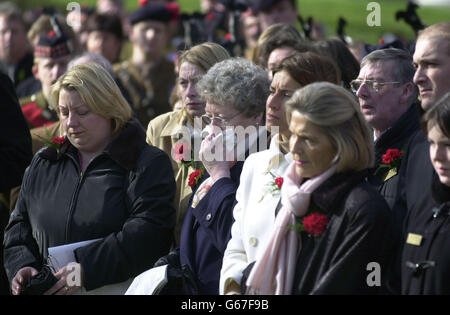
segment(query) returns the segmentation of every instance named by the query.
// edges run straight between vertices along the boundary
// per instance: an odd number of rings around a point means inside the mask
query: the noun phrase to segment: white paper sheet
[[[163,265],[158,267],[152,268],[142,273],[135,278],[126,292],[125,295],[152,295],[156,293],[161,287],[167,283],[167,265]]]
[[[60,269],[68,264],[72,262],[76,262],[74,250],[81,247],[102,239],[94,239],[85,241],[74,243],[53,247],[48,248],[49,257],[48,258],[48,262],[56,271]],[[133,279],[133,277],[123,282],[104,286],[93,290],[87,291],[84,287],[74,293],[76,295],[123,295],[126,291]]]

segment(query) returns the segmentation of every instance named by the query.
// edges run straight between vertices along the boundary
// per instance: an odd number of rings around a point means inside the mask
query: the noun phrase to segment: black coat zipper
[[[70,228],[70,224],[74,210],[76,206],[79,192],[84,178],[84,174],[83,173],[80,169],[79,164],[73,156],[69,155],[68,155],[73,162],[74,162],[77,172],[79,175],[79,179],[71,201],[69,207],[69,212],[67,217],[65,233],[65,243],[68,244],[69,242]]]

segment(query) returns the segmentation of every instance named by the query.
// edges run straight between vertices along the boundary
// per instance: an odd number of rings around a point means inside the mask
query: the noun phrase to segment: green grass
[[[411,27],[402,20],[397,22],[395,19],[395,13],[399,10],[406,10],[407,0],[377,0],[381,7],[381,26],[377,26],[371,27],[366,24],[367,16],[372,12],[366,10],[367,4],[373,1],[365,0],[298,0],[299,6],[299,10],[304,19],[311,16],[317,21],[323,23],[326,27],[328,36],[336,35],[337,24],[340,16],[344,17],[348,23],[345,29],[346,34],[355,39],[361,39],[369,43],[377,43],[384,33],[390,32],[408,39],[413,39],[415,35]],[[419,16],[426,25],[450,20],[450,7],[420,7],[417,12]],[[26,0],[14,0],[23,8],[36,7],[38,2],[40,6],[53,6],[58,7],[61,11],[65,9],[70,0],[40,0],[39,2]],[[190,12],[199,11],[200,7],[200,0],[179,0],[180,5],[183,12]],[[129,13],[137,8],[137,0],[124,0],[126,9]],[[80,4],[94,5],[98,0],[79,0]]]

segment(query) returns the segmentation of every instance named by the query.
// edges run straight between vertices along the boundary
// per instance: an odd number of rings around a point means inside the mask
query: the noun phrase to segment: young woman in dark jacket
[[[433,199],[437,206],[424,210],[421,219],[411,218],[412,212],[407,219],[408,223],[403,246],[402,259],[402,294],[410,294],[414,295],[421,294],[450,294],[450,174],[450,93],[447,94],[424,114],[422,128],[427,136],[429,144],[429,155],[435,172],[432,181],[431,190]]]
[[[169,251],[175,220],[175,213],[171,203],[175,192],[173,172],[167,154],[145,142],[145,129],[131,115],[131,110],[110,75],[100,66],[88,63],[75,66],[59,79],[52,89],[51,100],[58,113],[65,137],[56,139],[52,145],[41,150],[35,155],[25,175],[17,204],[6,229],[4,245],[5,266],[13,294],[23,293],[26,280],[37,273],[47,261],[49,247],[89,240],[100,239],[87,245],[77,248],[73,252],[82,281],[73,286],[68,280],[71,271],[75,270],[67,265],[54,273],[57,281],[45,294],[69,294],[77,292],[82,287],[89,291],[106,285],[122,282],[151,267],[157,259]]]
[[[247,280],[247,292],[259,294],[370,294],[377,293],[382,283],[389,252],[390,237],[392,233],[392,216],[386,201],[366,180],[367,168],[373,166],[374,156],[370,131],[353,96],[342,87],[329,83],[322,82],[310,84],[297,91],[286,104],[291,117],[289,128],[291,132],[290,149],[293,161],[286,169],[281,190],[281,203],[277,209],[276,221],[266,248],[254,265]]]

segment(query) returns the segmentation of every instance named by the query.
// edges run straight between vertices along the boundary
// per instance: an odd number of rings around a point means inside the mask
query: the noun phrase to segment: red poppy
[[[64,137],[57,137],[55,136],[52,140],[51,142],[52,144],[61,145],[65,143],[66,138]]]
[[[382,162],[385,164],[390,164],[397,159],[399,159],[402,157],[403,153],[403,152],[397,149],[388,149],[385,154],[382,155]]]
[[[138,2],[138,6],[141,7],[142,7],[148,4],[149,2],[149,0],[139,0]]]
[[[275,180],[276,185],[280,188],[278,189],[281,189],[284,179],[283,181],[283,177],[277,177]]]
[[[184,161],[188,160],[188,158],[190,155],[190,147],[189,143],[185,142],[181,142],[183,143],[178,143],[174,146],[173,151],[173,156],[174,160],[183,162]]]
[[[194,171],[189,175],[188,181],[188,185],[192,188],[194,188],[203,175],[204,171],[203,169],[198,169]]]
[[[302,223],[305,230],[308,234],[316,236],[323,234],[329,222],[328,217],[327,215],[316,212],[315,212],[303,218]]]

